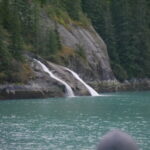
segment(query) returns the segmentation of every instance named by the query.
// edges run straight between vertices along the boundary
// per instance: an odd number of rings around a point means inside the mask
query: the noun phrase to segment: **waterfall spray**
[[[66,90],[67,93],[66,93],[68,97],[74,97],[74,93],[72,89],[66,82],[59,78],[50,71],[43,63],[38,60],[34,59],[42,68],[44,72],[48,73],[50,77],[56,80],[65,86]]]
[[[87,84],[80,78],[78,74],[71,70],[65,67],[65,69],[71,73],[75,78],[85,86],[91,95],[92,96],[99,96],[99,94],[91,87]]]

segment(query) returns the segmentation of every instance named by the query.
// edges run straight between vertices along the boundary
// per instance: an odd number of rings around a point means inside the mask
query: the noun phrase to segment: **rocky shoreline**
[[[56,85],[59,84],[55,82],[55,83],[51,81],[51,87],[47,82],[47,80],[44,84],[44,82],[39,80],[38,83],[35,84],[33,81],[26,85],[20,85],[10,84],[0,85],[0,100],[15,99],[30,99],[34,98],[34,99],[38,98],[42,98],[61,97],[65,97],[64,87],[61,85]],[[120,83],[116,81],[104,81],[94,86],[94,82],[92,86],[96,88],[99,93],[110,92],[132,91],[146,91],[150,90],[150,80],[148,79],[135,79],[131,81],[125,81],[124,83]],[[87,93],[86,95],[88,95]]]
[[[88,83],[91,85],[101,93],[110,92],[118,92],[133,91],[149,91],[150,89],[150,79],[146,78],[144,79],[137,79],[127,80],[121,83],[122,82],[118,82],[117,80],[110,81],[112,80],[108,81],[110,80],[106,81],[101,81],[100,83],[96,84],[92,84]]]

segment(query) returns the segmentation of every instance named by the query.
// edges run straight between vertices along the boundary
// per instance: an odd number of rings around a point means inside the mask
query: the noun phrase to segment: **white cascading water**
[[[64,81],[56,76],[51,72],[50,71],[44,64],[39,61],[35,59],[34,60],[39,64],[40,64],[44,72],[48,73],[50,76],[52,78],[56,80],[62,84],[66,87],[66,92],[68,93],[66,93],[68,97],[74,97],[74,93],[71,87]]]
[[[70,72],[73,76],[85,86],[91,95],[92,96],[100,96],[94,89],[87,84],[80,78],[78,74],[71,70],[65,67],[66,70]]]

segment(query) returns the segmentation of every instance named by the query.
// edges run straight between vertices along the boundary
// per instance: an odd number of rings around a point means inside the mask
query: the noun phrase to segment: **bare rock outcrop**
[[[41,32],[43,36],[43,40],[46,40],[48,35],[47,34],[49,30],[50,29],[54,29],[58,32],[61,42],[62,45],[69,48],[74,50],[76,52],[81,51],[81,49],[85,56],[86,62],[83,62],[81,58],[78,57],[74,57],[68,58],[67,62],[67,66],[79,74],[86,81],[94,81],[111,80],[115,80],[115,78],[111,69],[108,55],[107,51],[107,47],[105,43],[95,30],[90,24],[89,27],[83,27],[76,25],[71,24],[66,26],[63,25],[55,22],[50,19],[49,18],[45,12],[41,12],[41,19],[40,24]]]

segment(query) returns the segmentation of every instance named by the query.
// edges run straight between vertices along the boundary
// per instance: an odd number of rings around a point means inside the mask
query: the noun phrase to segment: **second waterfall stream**
[[[64,68],[71,73],[74,77],[75,78],[85,86],[91,95],[92,96],[100,96],[96,91],[82,80],[77,73],[67,68]]]
[[[65,86],[66,90],[66,96],[70,97],[74,97],[75,96],[73,91],[71,87],[70,87],[68,83],[67,83],[61,79],[59,78],[50,71],[43,63],[38,60],[34,59],[42,68],[44,72],[48,73],[50,77],[56,80]],[[64,69],[72,74],[75,79],[76,79],[86,87],[89,92],[91,96],[99,96],[99,94],[91,87],[87,84],[80,78],[78,74],[71,70],[65,67],[63,67]]]

